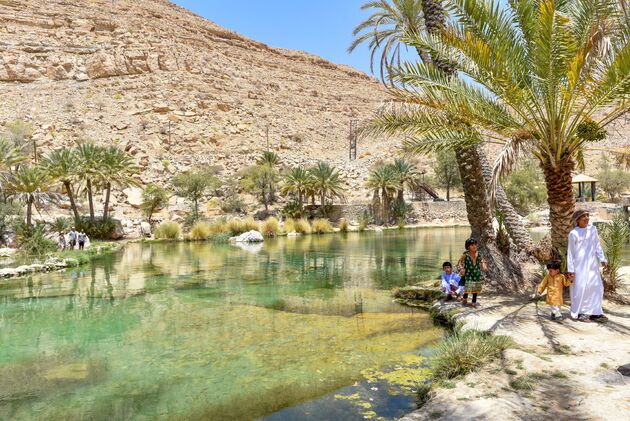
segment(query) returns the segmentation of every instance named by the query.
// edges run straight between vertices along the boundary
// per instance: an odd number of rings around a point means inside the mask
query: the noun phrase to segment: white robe
[[[606,261],[600,242],[597,229],[594,225],[590,224],[585,228],[576,227],[569,233],[567,261],[567,271],[575,274],[573,284],[570,288],[571,304],[571,316],[576,319],[579,314],[594,315],[603,315],[602,303],[604,290],[600,270],[600,263]]]

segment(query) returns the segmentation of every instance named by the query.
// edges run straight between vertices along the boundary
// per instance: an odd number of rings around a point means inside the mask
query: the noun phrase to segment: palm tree
[[[274,168],[280,163],[279,156],[274,152],[269,151],[265,151],[260,158],[259,158],[257,163],[260,165],[266,165],[272,168]]]
[[[111,146],[101,151],[102,157],[99,180],[101,185],[106,189],[103,212],[103,221],[108,218],[109,203],[112,184],[118,185],[122,189],[131,186],[135,186],[140,185],[134,177],[139,171],[133,159],[124,151],[114,146]]]
[[[24,165],[10,175],[7,181],[7,187],[10,197],[15,198],[26,204],[26,222],[28,227],[32,227],[32,207],[51,199],[51,196],[48,191],[52,183],[52,180],[43,168],[36,166],[30,166]]]
[[[72,184],[78,179],[77,164],[78,164],[77,157],[74,151],[66,148],[54,150],[44,158],[41,164],[43,168],[47,171],[50,177],[61,182],[65,190],[71,205],[71,208],[74,216],[75,222],[79,220],[79,215],[74,196]]]
[[[90,220],[94,221],[95,217],[93,198],[93,184],[99,179],[103,165],[103,148],[91,143],[83,143],[76,147],[75,152],[77,159],[77,170],[80,175],[80,179],[85,182],[85,186],[88,198],[90,216]]]
[[[319,193],[322,212],[325,216],[326,198],[329,197],[333,199],[336,197],[343,198],[343,192],[342,181],[338,170],[335,168],[324,162],[320,161],[316,166],[310,169],[310,171],[312,178],[312,187],[317,195]]]
[[[0,138],[0,171],[4,171],[9,170],[15,165],[20,162],[24,160],[25,158],[21,153],[20,149],[11,144],[8,140],[4,138]]]
[[[396,178],[397,187],[396,185],[397,199],[397,203],[401,204],[404,203],[404,189],[418,179],[418,174],[417,169],[414,164],[403,158],[396,158],[391,166]]]
[[[391,200],[393,195],[399,186],[399,182],[398,175],[393,165],[389,164],[380,164],[370,172],[366,185],[373,190],[373,205],[375,216],[377,216],[377,223],[382,224],[382,223],[389,224],[389,211],[391,204]]]
[[[422,0],[380,0],[378,1],[370,1],[361,6],[362,10],[374,9],[373,13],[356,27],[353,32],[354,40],[348,49],[351,54],[360,44],[367,42],[371,53],[370,71],[374,74],[374,63],[377,53],[381,50],[380,65],[380,77],[385,82],[386,69],[396,63],[400,63],[400,51],[402,43],[402,39],[420,33],[424,27],[422,15]],[[422,50],[417,50],[419,55],[425,60],[430,59]]]
[[[446,148],[462,148],[487,142],[501,144],[503,149],[494,166],[493,182],[510,170],[521,154],[530,153],[539,161],[547,184],[553,245],[559,250],[565,251],[575,202],[570,181],[576,159],[590,142],[601,140],[606,134],[604,127],[629,110],[630,80],[630,55],[628,28],[618,3],[608,0],[539,1],[541,7],[532,7],[531,2],[515,1],[499,7],[492,7],[484,0],[453,0],[451,6],[454,20],[435,37],[417,36],[409,42],[421,48],[446,56],[466,78],[452,78],[428,64],[407,64],[393,74],[393,80],[406,86],[395,93],[402,105],[387,108],[373,121],[376,130],[404,132],[412,137],[406,146],[413,151],[434,151]]]
[[[307,193],[307,190],[312,180],[311,175],[307,170],[302,167],[293,167],[285,176],[283,185],[281,191],[283,195],[293,194],[297,199],[298,203],[302,206]]]

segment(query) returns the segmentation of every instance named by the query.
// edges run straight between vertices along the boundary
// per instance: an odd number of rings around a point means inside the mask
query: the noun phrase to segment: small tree
[[[143,191],[142,196],[143,201],[141,207],[144,214],[147,218],[148,222],[151,223],[152,221],[151,219],[153,214],[158,210],[163,208],[167,205],[168,201],[168,194],[164,188],[155,184],[148,184]]]
[[[629,231],[627,219],[623,211],[619,211],[615,215],[612,221],[608,224],[603,225],[601,229],[601,237],[605,254],[608,261],[608,268],[604,277],[604,289],[607,294],[614,293],[619,286],[621,281],[621,277],[619,273],[619,269],[621,265],[623,250],[628,242]]]
[[[204,195],[208,188],[214,188],[218,186],[220,182],[216,176],[216,170],[212,168],[206,168],[183,172],[175,176],[172,180],[173,186],[175,187],[177,195],[181,196],[191,201],[193,208],[193,219],[197,220],[199,215],[198,210],[198,202]]]
[[[241,187],[245,190],[257,196],[260,202],[265,207],[265,211],[267,211],[269,205],[275,202],[275,189],[279,179],[278,171],[274,167],[264,164],[258,164],[247,168],[241,172]]]
[[[51,201],[51,196],[49,192],[52,182],[46,171],[37,166],[22,166],[10,176],[7,182],[7,189],[12,197],[17,199],[26,204],[26,224],[29,230],[32,226],[32,208],[46,201]]]
[[[527,160],[502,180],[504,190],[510,202],[519,213],[523,215],[527,214],[536,208],[544,204],[547,199],[547,193],[544,181],[539,166],[532,160]]]
[[[446,200],[450,202],[450,192],[452,188],[458,188],[462,186],[457,160],[453,151],[449,150],[436,153],[436,159],[433,168],[436,175],[436,179],[438,186],[446,189]]]
[[[608,195],[609,199],[613,200],[616,198],[630,187],[630,174],[626,171],[620,168],[613,167],[607,156],[602,154],[599,164],[599,168],[600,170],[596,177],[599,179],[599,187]]]

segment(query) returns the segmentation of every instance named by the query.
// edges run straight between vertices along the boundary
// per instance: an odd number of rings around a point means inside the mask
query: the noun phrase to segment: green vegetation
[[[194,223],[199,217],[198,206],[199,201],[205,194],[208,189],[217,187],[220,183],[216,175],[216,169],[212,168],[202,168],[194,170],[182,172],[174,177],[172,181],[178,195],[188,199],[192,205],[192,210],[191,219]]]
[[[607,294],[615,293],[621,284],[621,276],[619,272],[621,265],[624,247],[628,244],[629,234],[628,221],[623,211],[618,211],[615,215],[610,223],[602,225],[600,234],[605,255],[608,260],[608,267],[604,275],[604,289]]]
[[[493,335],[488,332],[484,332],[473,330],[462,332],[456,329],[451,336],[444,340],[438,349],[432,364],[433,378],[438,379],[450,379],[467,374],[472,371],[499,357],[504,350],[511,346],[512,340],[506,336]]]
[[[630,188],[630,173],[621,168],[613,167],[610,161],[606,155],[602,154],[598,167],[599,167],[599,171],[596,176],[599,181],[598,185],[601,190],[606,193],[610,200],[614,200]]]
[[[295,222],[295,232],[302,234],[311,234],[312,230],[311,226],[307,220],[303,218]]]
[[[317,234],[321,234],[330,233],[334,231],[333,227],[329,220],[321,218],[318,218],[312,221],[312,233]]]
[[[367,211],[364,211],[359,218],[359,226],[358,228],[359,232],[363,232],[372,221],[372,218]]]
[[[143,202],[142,203],[141,208],[149,223],[151,223],[153,214],[157,211],[165,207],[168,203],[168,193],[164,188],[155,184],[149,184],[143,189],[142,198]]]
[[[339,231],[345,233],[349,231],[349,222],[347,219],[343,218],[341,218],[338,223],[338,225]]]
[[[288,218],[286,219],[285,219],[283,227],[285,232],[287,233],[291,232],[295,232],[295,220],[292,218]]]
[[[545,184],[538,164],[532,160],[526,160],[502,180],[502,184],[509,201],[521,215],[525,215],[546,203],[547,195]]]
[[[181,231],[179,224],[173,221],[166,221],[161,223],[155,231],[153,236],[157,239],[174,240],[179,239]]]
[[[265,221],[261,223],[260,227],[261,233],[265,236],[270,237],[274,237],[282,232],[279,221],[274,217],[268,217]]]
[[[203,221],[198,221],[193,224],[190,230],[189,235],[190,240],[207,240],[211,233],[211,227],[207,222]]]
[[[450,201],[450,195],[451,189],[461,187],[461,180],[457,160],[454,152],[450,150],[437,152],[435,155],[435,162],[433,168],[436,177],[435,179],[438,186],[444,188],[446,191],[446,197],[447,201]]]
[[[373,190],[372,209],[377,223],[388,225],[394,220],[398,223],[405,220],[412,208],[404,202],[404,194],[405,188],[411,189],[414,184],[418,181],[418,172],[413,164],[403,159],[397,159],[390,163],[380,163],[371,171],[367,181],[367,187]]]

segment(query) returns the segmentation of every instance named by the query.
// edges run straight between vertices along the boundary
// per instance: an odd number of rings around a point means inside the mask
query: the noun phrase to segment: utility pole
[[[270,149],[269,146],[269,124],[267,124],[266,129],[266,147],[268,153]]]
[[[354,128],[355,124],[355,120],[350,120],[349,144],[349,160],[356,160],[357,156],[357,144],[355,132]]]

